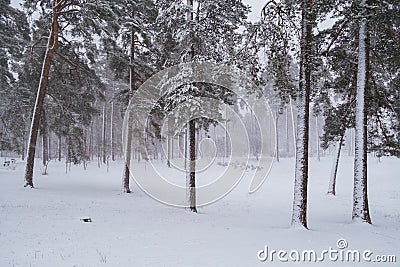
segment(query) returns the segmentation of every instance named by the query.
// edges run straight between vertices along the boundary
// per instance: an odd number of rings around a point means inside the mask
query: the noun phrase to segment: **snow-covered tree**
[[[36,48],[43,40],[47,41],[36,97],[32,118],[29,137],[27,159],[25,175],[25,186],[33,187],[33,170],[37,139],[40,125],[40,120],[50,76],[56,70],[52,67],[56,59],[62,61],[68,65],[71,72],[79,72],[80,68],[72,58],[79,58],[79,54],[84,52],[86,60],[93,60],[96,52],[94,41],[94,37],[110,32],[115,26],[115,17],[117,8],[108,1],[86,1],[64,0],[43,1],[35,0],[25,0],[24,5],[30,14],[40,12],[39,16],[44,16],[47,20],[45,25],[49,30],[49,34],[40,37],[31,48]],[[68,57],[60,51],[60,47],[67,47],[72,49],[67,51],[74,57]]]
[[[22,55],[29,40],[29,29],[27,19],[23,12],[10,6],[10,0],[5,0],[0,2],[0,93],[1,102],[0,109],[0,150],[7,150],[19,152],[23,155],[24,145],[25,117],[23,111],[23,98],[16,89],[16,75],[18,67],[18,62],[22,59]]]

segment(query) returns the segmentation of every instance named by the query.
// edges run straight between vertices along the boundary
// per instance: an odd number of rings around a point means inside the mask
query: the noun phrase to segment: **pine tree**
[[[312,55],[313,24],[315,20],[312,0],[303,0],[301,8],[302,10],[301,35],[300,44],[301,48],[300,61],[299,89],[297,97],[297,110],[298,108],[297,123],[296,158],[294,195],[292,221],[292,225],[300,225],[307,228],[307,198],[308,176],[308,148],[309,126],[309,108],[311,89]]]
[[[8,150],[18,152],[24,156],[24,151],[25,122],[26,120],[25,115],[22,111],[24,98],[19,95],[16,89],[16,74],[18,67],[18,62],[23,59],[22,55],[26,46],[29,41],[29,26],[25,15],[20,11],[10,6],[10,0],[0,2],[0,93],[1,104],[0,109],[0,125],[1,129],[0,136],[0,150]]]
[[[335,78],[328,83],[325,93],[325,99],[319,102],[325,102],[325,116],[330,120],[326,120],[323,142],[325,148],[331,142],[341,141],[347,128],[353,128],[358,120],[360,124],[360,118],[356,119],[356,102],[361,99],[357,95],[357,84],[361,86],[363,84],[357,72],[358,68],[364,60],[357,64],[359,47],[362,42],[359,35],[360,27],[360,18],[365,18],[367,22],[364,36],[365,42],[365,58],[364,115],[364,130],[357,126],[359,133],[363,133],[364,137],[358,136],[357,140],[364,139],[365,143],[362,147],[363,152],[358,152],[357,166],[364,170],[361,179],[358,174],[362,171],[357,169],[355,188],[360,186],[364,189],[356,189],[358,198],[354,204],[364,206],[363,215],[358,212],[358,216],[364,216],[362,220],[368,221],[366,180],[367,180],[366,165],[367,152],[374,152],[379,155],[393,155],[398,156],[399,141],[398,132],[398,118],[399,110],[395,108],[399,100],[398,94],[393,91],[391,86],[395,84],[398,77],[395,66],[400,62],[397,54],[391,52],[399,49],[398,43],[393,41],[397,39],[399,35],[398,26],[399,20],[395,13],[399,11],[399,5],[395,2],[389,2],[383,5],[379,5],[373,1],[367,1],[366,5],[344,2],[340,4],[340,8],[335,11],[336,16],[341,17],[328,32],[329,40],[324,54],[328,56],[329,67]],[[335,102],[329,101],[330,89],[336,94]]]
[[[235,48],[239,46],[241,37],[237,30],[240,26],[244,26],[246,17],[249,10],[242,2],[237,0],[223,1],[213,1],[209,0],[195,1],[189,0],[186,4],[178,0],[173,1],[157,0],[156,5],[159,9],[159,14],[157,20],[157,35],[154,45],[160,53],[159,60],[156,65],[162,68],[172,66],[182,62],[201,61],[210,60],[230,64],[236,64],[235,57],[238,53]],[[177,88],[175,92],[171,92],[164,97],[160,106],[165,107],[165,112],[167,113],[186,101],[192,114],[202,114],[203,106],[197,101],[193,101],[197,97],[208,97],[232,104],[231,94],[225,89],[200,83],[196,83]],[[211,122],[209,120],[197,118],[187,121],[186,139],[187,145],[187,185],[189,192],[188,200],[190,209],[195,212],[197,211],[196,203],[195,188],[196,131],[201,128],[207,129]],[[186,119],[183,115],[180,119]],[[196,9],[192,9],[195,4]],[[219,112],[217,106],[215,110]]]
[[[39,6],[42,12],[49,15],[50,35],[41,37],[36,43],[33,48],[40,44],[41,40],[47,39],[45,54],[37,91],[35,104],[33,112],[28,144],[28,151],[25,175],[25,186],[33,187],[33,171],[37,137],[40,124],[40,120],[50,76],[52,71],[51,68],[55,58],[68,64],[72,70],[77,71],[79,66],[75,64],[72,60],[64,55],[59,51],[59,47],[64,43],[74,51],[80,47],[85,47],[87,52],[86,56],[89,60],[93,60],[95,51],[93,39],[96,34],[100,35],[109,32],[114,26],[114,19],[109,19],[115,15],[113,11],[118,9],[111,9],[112,5],[106,1],[89,1],[82,3],[78,1],[66,0],[54,0],[50,2],[35,0],[26,0],[24,4],[30,14],[36,13]],[[71,40],[67,40],[65,36],[71,36]],[[81,40],[73,39],[78,36]],[[74,53],[75,57],[79,53]],[[104,13],[109,15],[105,17]]]

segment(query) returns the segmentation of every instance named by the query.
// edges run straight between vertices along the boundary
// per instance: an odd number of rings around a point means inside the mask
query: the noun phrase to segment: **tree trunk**
[[[132,129],[128,122],[128,132],[125,157],[125,161],[124,176],[123,174],[124,179],[123,184],[125,193],[131,193],[129,182],[130,176],[130,169],[131,157],[132,137]]]
[[[228,138],[229,140],[228,131],[228,110],[226,104],[225,106],[225,138],[224,142],[225,140],[224,146],[225,144],[224,153],[224,158],[228,159],[228,145],[229,147]],[[228,163],[228,160],[227,161]]]
[[[42,112],[42,125],[41,129],[42,139],[42,162],[43,166],[46,166],[49,159],[48,153],[49,155],[49,150],[48,143],[49,145],[48,134],[48,129],[47,120],[45,112],[45,109],[43,109]],[[45,174],[47,173],[42,173]]]
[[[318,116],[315,116],[316,133],[316,150],[317,160],[320,161],[320,150],[319,133]]]
[[[61,135],[62,134],[58,135],[58,160],[61,161],[62,155],[62,139]]]
[[[308,175],[308,157],[309,123],[309,107],[311,83],[311,74],[312,32],[313,28],[312,23],[312,0],[303,0],[302,7],[302,26],[301,49],[300,76],[298,99],[297,133],[296,148],[296,164],[295,175],[294,196],[292,220],[292,225],[307,228],[307,197]]]
[[[91,122],[90,131],[90,145],[89,143],[90,147],[90,155],[92,162],[94,159],[94,155],[95,151],[94,144],[95,140],[93,127],[94,127],[93,125],[93,121]]]
[[[294,115],[293,108],[292,98],[290,97],[289,96],[290,103],[291,117],[292,125],[292,129],[293,141],[294,153],[296,150],[296,130],[295,130],[297,127],[295,125]]]
[[[106,93],[104,90],[104,97],[105,97],[103,105],[102,124],[102,144],[101,142],[102,150],[102,161],[105,165],[107,162],[107,155],[106,136],[106,129],[107,125],[106,124],[107,120],[106,116],[107,108],[107,102]]]
[[[337,152],[335,156],[335,159],[333,163],[331,172],[329,186],[327,194],[336,195],[336,182],[338,166],[343,142],[344,136],[342,135],[338,143],[337,144]]]
[[[58,44],[58,13],[55,8],[59,1],[55,0],[53,2],[53,9],[52,24],[44,59],[35,103],[31,124],[28,144],[27,159],[25,174],[25,187],[30,186],[28,187],[34,188],[33,179],[33,172],[37,139],[40,122],[41,115],[48,82],[49,76],[54,54],[57,48]]]
[[[128,128],[128,132],[126,149],[125,156],[125,165],[123,177],[124,191],[126,193],[131,193],[130,186],[129,188],[130,170],[130,165],[132,150],[132,127],[130,118],[129,117]],[[135,71],[134,67],[135,49],[135,44],[134,39],[135,33],[133,30],[131,33],[131,42],[130,63],[130,92],[131,96],[135,90]]]
[[[286,157],[290,156],[289,155],[289,119],[288,108],[286,105],[286,125],[285,129],[286,135]]]
[[[52,138],[52,132],[48,130],[48,161],[52,160],[52,148],[53,150],[52,141],[53,141]]]
[[[171,134],[172,128],[171,120],[172,119],[168,118],[167,127],[168,127],[167,132],[167,165],[170,169],[171,165],[170,163],[172,156],[171,157],[172,150],[172,138]]]
[[[110,149],[111,157],[112,161],[115,161],[114,140],[114,120],[114,102],[111,103],[110,120]]]
[[[190,177],[189,186],[190,190],[189,193],[190,207],[191,211],[196,212],[197,214],[196,201],[196,190],[195,186],[196,181],[195,176],[196,152],[196,124],[194,119],[193,119],[189,121],[189,142],[188,146],[189,154],[189,169]]]
[[[25,159],[25,148],[26,150],[25,143],[25,139],[23,139],[21,143],[21,149],[22,147],[21,152],[21,160],[24,161]]]
[[[190,203],[189,203],[191,211],[196,212],[197,214],[196,201],[196,194],[195,179],[196,181],[195,174],[196,146],[196,124],[194,118],[188,122],[188,136],[189,141],[188,145],[189,175],[189,199]],[[187,21],[193,21],[193,0],[187,0],[187,4],[189,8],[187,12]],[[190,45],[190,50],[188,56],[189,56],[188,61],[191,62],[194,57],[194,46],[192,42]],[[192,31],[190,34],[193,35]]]
[[[354,178],[353,203],[352,220],[360,220],[364,222],[371,223],[369,211],[367,189],[367,136],[366,127],[367,125],[365,107],[366,79],[367,66],[366,37],[367,19],[363,18],[360,23],[359,34],[358,66],[357,80],[356,109],[355,140]],[[361,6],[365,7],[367,1],[363,0]]]

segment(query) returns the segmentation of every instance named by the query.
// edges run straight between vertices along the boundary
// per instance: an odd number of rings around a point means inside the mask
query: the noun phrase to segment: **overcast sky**
[[[244,3],[250,5],[252,8],[252,12],[249,16],[249,19],[252,21],[256,21],[260,19],[261,9],[265,3],[267,1],[259,0],[243,0]],[[11,5],[15,7],[18,7],[20,2],[22,2],[22,0],[11,0]]]

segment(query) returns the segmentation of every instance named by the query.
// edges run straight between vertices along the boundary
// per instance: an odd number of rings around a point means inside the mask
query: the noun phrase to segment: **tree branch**
[[[33,52],[33,51],[42,40],[50,38],[47,36],[41,36],[35,43],[30,46],[31,52]]]
[[[332,46],[336,41],[342,32],[345,28],[348,23],[349,23],[350,19],[347,19],[342,25],[339,30],[336,34],[331,40],[331,41],[328,46],[326,50],[321,53],[321,55],[326,56],[327,56]]]

